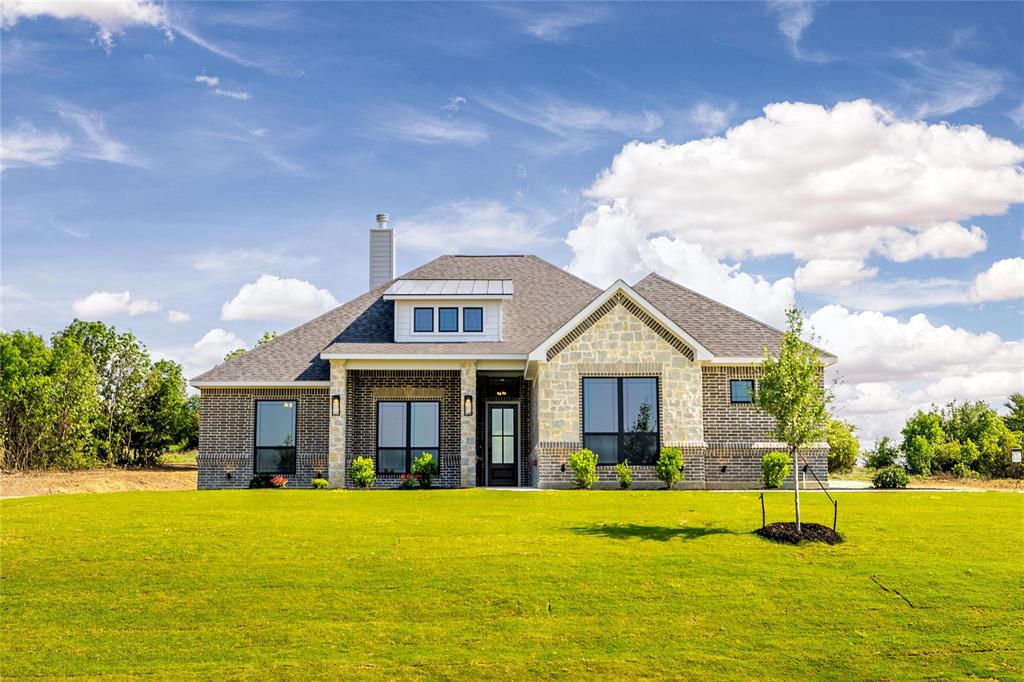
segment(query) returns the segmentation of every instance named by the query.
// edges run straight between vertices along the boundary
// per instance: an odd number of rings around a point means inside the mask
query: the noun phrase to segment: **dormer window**
[[[463,332],[467,332],[478,333],[483,332],[483,307],[463,307]]]
[[[442,307],[438,309],[438,332],[458,332],[458,308],[454,307]]]
[[[434,332],[434,309],[431,307],[416,307],[414,310],[414,332]]]

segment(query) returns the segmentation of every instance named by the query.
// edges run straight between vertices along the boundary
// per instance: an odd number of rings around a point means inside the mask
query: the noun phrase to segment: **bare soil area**
[[[25,497],[58,494],[137,491],[194,490],[197,484],[197,472],[194,465],[165,465],[157,467],[140,469],[124,469],[118,468],[63,471],[0,472],[0,498]]]

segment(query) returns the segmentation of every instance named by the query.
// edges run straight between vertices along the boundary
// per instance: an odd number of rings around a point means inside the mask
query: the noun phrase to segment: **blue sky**
[[[841,357],[841,408],[869,437],[894,428],[893,412],[957,396],[993,400],[1022,385],[1022,309],[1024,5],[1019,3],[549,4],[154,3],[118,0],[101,9],[89,2],[39,3],[4,8],[2,35],[2,265],[4,329],[27,328],[49,335],[79,313],[134,330],[150,348],[199,372],[235,345],[250,345],[266,329],[283,330],[366,289],[366,233],[378,211],[389,211],[398,234],[400,271],[441,253],[533,252],[601,284],[653,269],[777,325],[784,305],[796,300]]]

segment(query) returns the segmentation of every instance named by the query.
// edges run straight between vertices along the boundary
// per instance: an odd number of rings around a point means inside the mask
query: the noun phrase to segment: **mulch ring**
[[[795,522],[776,522],[754,531],[758,535],[772,541],[791,544],[798,544],[805,541],[823,542],[832,545],[842,542],[843,537],[828,527],[814,523],[801,523],[801,532],[797,533]]]

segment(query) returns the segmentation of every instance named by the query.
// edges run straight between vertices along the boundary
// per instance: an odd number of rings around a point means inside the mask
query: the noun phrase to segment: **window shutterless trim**
[[[413,333],[430,333],[434,331],[434,307],[413,307]],[[430,311],[430,327],[427,329],[420,329],[417,324],[417,311]]]
[[[440,473],[440,453],[441,403],[437,400],[378,400],[376,404],[375,465],[376,473],[380,475],[397,475],[410,473],[414,452],[422,452],[426,450],[437,450],[436,461]],[[411,420],[412,411],[410,406],[417,403],[429,403],[437,405],[437,416],[436,447],[412,446],[411,441],[412,437]],[[405,446],[380,446],[380,408],[381,404],[403,404],[405,408]],[[405,471],[382,471],[380,466],[381,458],[380,454],[382,450],[405,450]]]
[[[257,399],[253,403],[253,475],[295,475],[297,468],[297,454],[298,436],[297,419],[299,408],[299,399]],[[294,402],[293,427],[295,445],[290,448],[286,446],[258,446],[258,437],[259,403],[280,403],[283,402]],[[259,449],[267,449],[284,450],[291,449],[293,453],[292,460],[293,466],[290,471],[258,472],[258,453]]]
[[[437,308],[437,322],[438,332],[443,333],[457,333],[459,330],[459,308],[446,306]],[[454,311],[455,315],[454,319],[455,325],[453,329],[448,329],[442,328],[442,313],[445,311]]]
[[[462,331],[468,333],[482,333],[484,329],[484,315],[483,308],[478,306],[462,307]],[[471,310],[479,311],[480,315],[480,325],[478,329],[470,328],[466,320],[466,312]]]
[[[660,397],[660,378],[656,376],[631,376],[619,377],[595,376],[593,377],[581,377],[581,405],[583,409],[581,420],[584,429],[582,433],[584,442],[588,436],[617,436],[617,464],[629,458],[624,456],[624,443],[627,436],[638,434],[653,436],[655,440],[655,449],[657,453],[660,449],[660,430],[661,424]],[[597,431],[585,431],[586,392],[584,388],[587,379],[612,379],[616,380],[617,400],[617,432]],[[649,432],[641,432],[625,431],[624,414],[625,405],[623,400],[624,394],[623,386],[626,379],[646,379],[655,381],[655,414],[657,429]],[[613,466],[612,463],[599,463],[598,466]],[[639,464],[633,461],[634,465]]]
[[[731,404],[753,404],[753,396],[755,388],[755,380],[751,379],[730,379],[729,385],[730,401]],[[737,383],[744,383],[750,385],[749,399],[745,400],[737,400],[734,398],[733,385]]]

